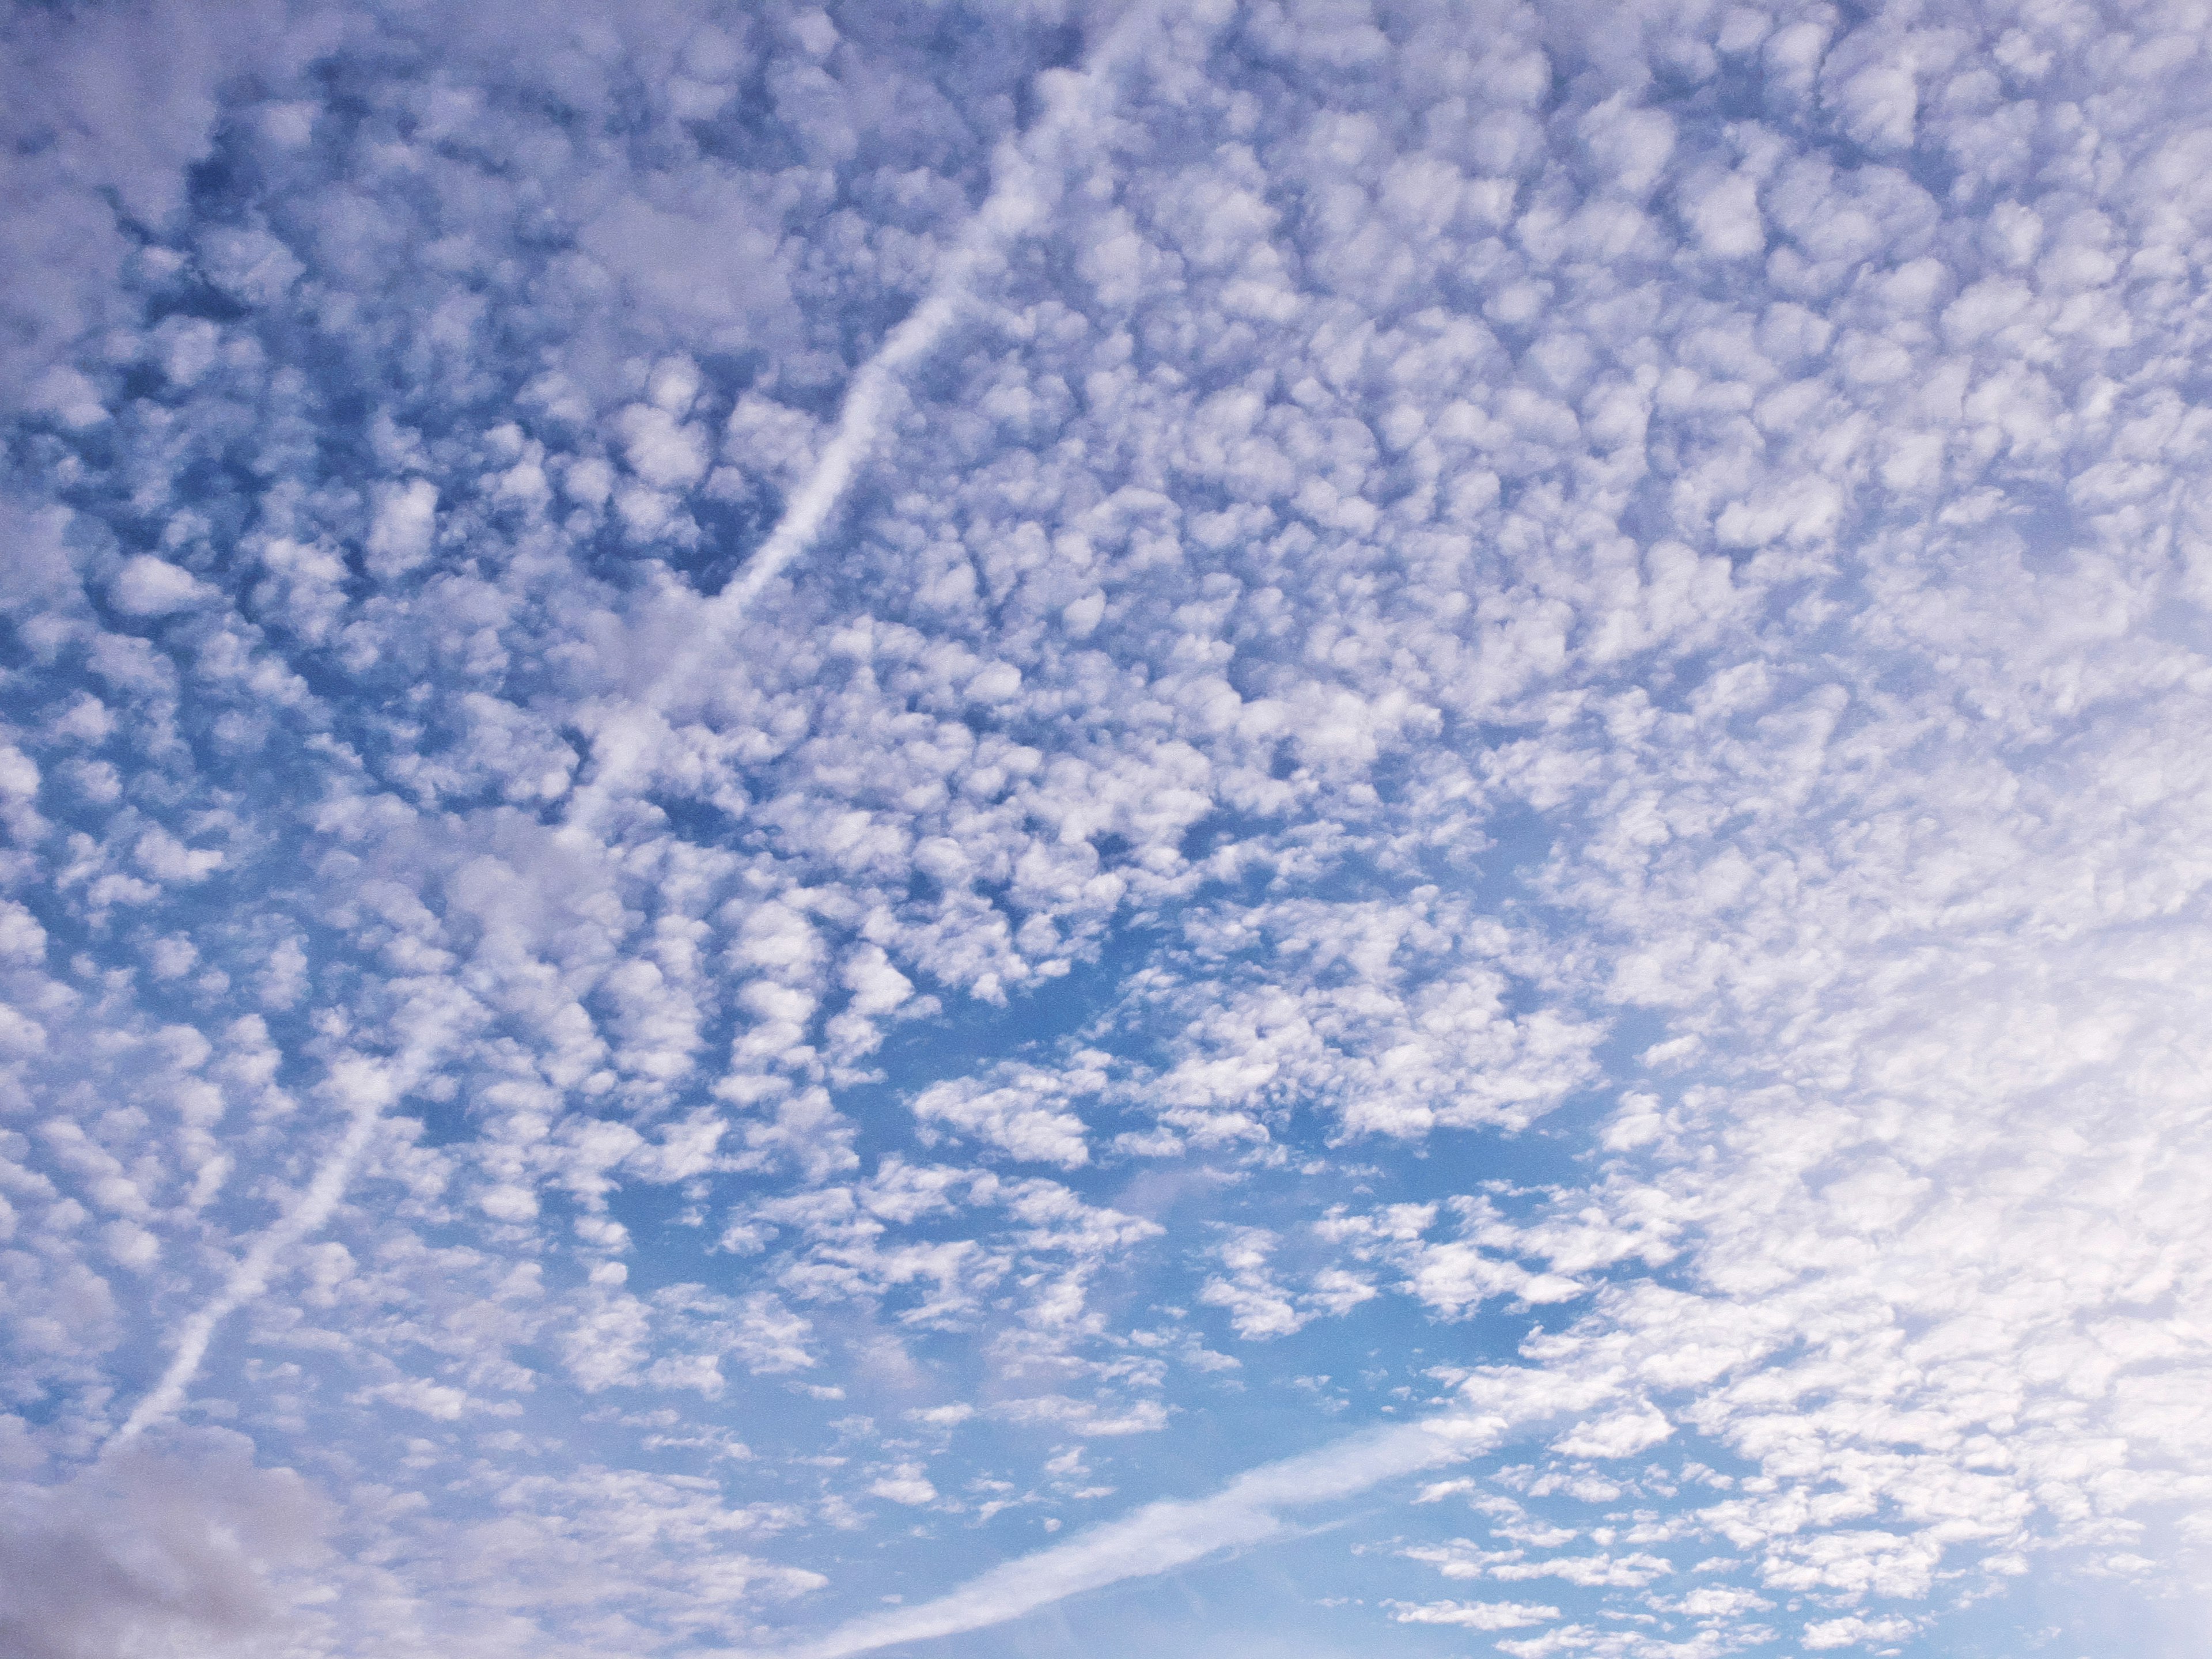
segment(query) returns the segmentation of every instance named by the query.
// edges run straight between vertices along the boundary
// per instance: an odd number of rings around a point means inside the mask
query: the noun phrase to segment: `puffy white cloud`
[[[397,483],[381,484],[375,489],[374,515],[365,546],[371,571],[380,579],[387,581],[416,568],[428,557],[435,529],[439,490],[428,479],[416,478]]]
[[[1454,1626],[1483,1632],[1523,1628],[1557,1620],[1562,1615],[1559,1607],[1539,1604],[1510,1602],[1464,1602],[1443,1601],[1418,1604],[1398,1604],[1393,1616],[1398,1622]]]
[[[138,555],[123,563],[110,584],[110,599],[118,610],[132,616],[159,616],[191,608],[211,597],[209,590],[186,570],[151,555]]]
[[[868,1490],[877,1497],[907,1506],[919,1506],[934,1502],[939,1495],[935,1488],[923,1474],[920,1465],[909,1463],[897,1466],[889,1474],[874,1480]]]
[[[1018,1158],[1073,1168],[1089,1161],[1084,1121],[1072,1108],[1073,1103],[1097,1091],[1105,1085],[1104,1073],[1093,1069],[1047,1074],[1027,1066],[1011,1069],[995,1088],[966,1079],[933,1085],[915,1097],[912,1108],[927,1138],[933,1125],[945,1125],[961,1134],[997,1146]]]

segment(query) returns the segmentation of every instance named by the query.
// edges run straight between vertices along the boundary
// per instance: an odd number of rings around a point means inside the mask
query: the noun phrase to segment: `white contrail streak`
[[[1089,131],[1114,100],[1114,76],[1155,32],[1158,0],[1133,6],[1115,23],[1085,70],[1041,77],[1042,115],[1027,133],[1002,145],[994,159],[993,189],[949,251],[924,298],[853,375],[830,439],[769,535],[742,572],[702,611],[699,628],[652,680],[640,702],[656,707],[711,660],[759,592],[794,560],[805,555],[828,525],[896,408],[905,375],[943,340],[969,301],[974,288],[1016,240],[1041,223],[1056,201],[1065,179],[1064,148],[1070,139]],[[290,1210],[254,1242],[215,1297],[179,1326],[169,1365],[108,1443],[119,1447],[179,1409],[221,1322],[264,1291],[283,1255],[325,1224],[339,1203],[384,1110],[400,1091],[389,1078],[364,1060],[352,1115],[343,1138]],[[587,810],[570,811],[570,824],[590,823],[603,787],[579,790]]]
[[[654,678],[646,700],[659,705],[668,693],[690,684],[766,586],[810,550],[830,520],[902,399],[905,375],[941,343],[971,301],[978,283],[1002,262],[1007,248],[1044,221],[1066,186],[1068,143],[1091,132],[1115,100],[1115,76],[1158,36],[1158,0],[1144,0],[1118,19],[1084,70],[1040,76],[1042,112],[1026,132],[1001,144],[994,160],[992,189],[939,264],[926,296],[853,374],[831,436],[770,533],[740,573],[705,607],[694,635]]]
[[[1071,167],[1069,148],[1091,136],[1115,101],[1117,76],[1160,37],[1161,0],[1139,0],[1115,22],[1082,70],[1048,72],[1038,79],[1042,111],[1026,132],[1002,143],[994,158],[992,188],[940,261],[924,297],[852,375],[830,436],[764,542],[720,593],[699,607],[690,625],[648,672],[630,696],[600,712],[606,732],[652,728],[663,710],[715,673],[756,598],[791,564],[808,553],[828,526],[903,399],[905,376],[941,343],[972,302],[977,289],[1018,239],[1042,223],[1061,195]],[[601,836],[610,806],[633,780],[623,741],[604,741],[594,733],[594,763],[568,800],[563,834],[589,841]],[[1193,0],[1180,16],[1209,30],[1228,14],[1224,0]],[[653,747],[649,736],[637,746],[644,753]]]
[[[1004,258],[1006,248],[1044,221],[1065,183],[1066,143],[1089,131],[1113,102],[1115,76],[1154,35],[1158,0],[1145,0],[1118,20],[1084,70],[1041,77],[1042,114],[1027,133],[1002,145],[994,159],[993,188],[946,255],[924,298],[852,377],[830,439],[773,530],[743,571],[702,609],[698,629],[651,681],[640,702],[654,708],[711,661],[760,592],[794,560],[804,556],[829,524],[897,404],[905,375],[944,339],[969,301],[977,282]],[[362,1061],[346,1133],[293,1207],[255,1241],[212,1300],[185,1320],[178,1331],[169,1365],[108,1443],[124,1445],[179,1408],[216,1329],[231,1314],[264,1292],[284,1254],[320,1227],[338,1205],[382,1114],[400,1089],[381,1069]],[[570,825],[590,823],[606,792],[603,785],[578,791],[586,809],[570,811]]]
[[[386,1068],[368,1060],[343,1061],[332,1071],[332,1088],[348,1098],[352,1108],[343,1136],[292,1206],[254,1241],[214,1298],[185,1319],[178,1329],[171,1359],[158,1383],[144,1395],[106,1445],[109,1451],[124,1445],[179,1409],[219,1325],[240,1307],[262,1295],[285,1254],[322,1226],[337,1207],[385,1111],[403,1091]]]
[[[1292,1529],[1282,1510],[1351,1496],[1390,1479],[1480,1454],[1502,1439],[1508,1426],[1504,1417],[1446,1416],[1370,1431],[1325,1448],[1253,1469],[1207,1498],[1153,1503],[1055,1547],[994,1567],[937,1600],[854,1620],[814,1640],[780,1651],[774,1659],[841,1659],[892,1645],[963,1633],[1005,1622],[1085,1591],[1174,1570],[1219,1551],[1268,1541]]]

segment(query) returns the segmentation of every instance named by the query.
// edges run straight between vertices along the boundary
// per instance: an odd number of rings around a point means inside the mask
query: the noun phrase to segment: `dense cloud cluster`
[[[962,1632],[1296,1534],[1325,1506],[1369,1493],[1320,1590],[1355,1649],[1652,1658],[1939,1646],[2037,1577],[2194,1596],[2212,1502],[2206,716],[2212,690],[2212,62],[2191,6],[1409,0],[380,9],[296,4],[21,9],[6,27],[0,604],[0,1645],[50,1659],[147,1653],[843,1654]],[[1308,1631],[1313,1583],[1273,1615]]]

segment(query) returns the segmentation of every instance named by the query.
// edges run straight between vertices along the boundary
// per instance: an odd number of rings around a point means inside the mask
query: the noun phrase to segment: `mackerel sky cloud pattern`
[[[2181,1656],[2212,1616],[2212,19],[2192,3],[1403,3],[414,5],[22,5],[6,15],[0,180],[0,1650],[29,1659],[1137,1656]]]

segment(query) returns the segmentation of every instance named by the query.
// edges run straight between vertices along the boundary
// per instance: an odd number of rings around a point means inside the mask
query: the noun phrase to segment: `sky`
[[[865,0],[831,5],[15,2],[0,24],[0,1650],[18,1659],[1449,1659],[2187,1656],[2212,1606],[2212,15],[2181,0]]]

